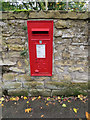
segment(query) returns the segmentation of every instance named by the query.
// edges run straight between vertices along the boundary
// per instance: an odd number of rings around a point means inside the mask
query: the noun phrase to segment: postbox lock
[[[39,73],[39,70],[35,70],[35,73]]]
[[[43,41],[39,40],[39,43],[42,44],[42,42]]]

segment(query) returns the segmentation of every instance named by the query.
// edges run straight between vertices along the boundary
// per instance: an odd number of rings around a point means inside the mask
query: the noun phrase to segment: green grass
[[[13,11],[20,12],[24,11],[22,12],[27,11],[31,11],[31,9],[25,10],[27,9],[23,9],[19,10],[21,9],[17,9]]]

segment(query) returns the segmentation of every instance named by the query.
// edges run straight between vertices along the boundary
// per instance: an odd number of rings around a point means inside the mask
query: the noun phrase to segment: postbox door
[[[52,66],[51,57],[50,52],[51,54],[51,49],[49,43],[48,44],[49,40],[45,40],[41,42],[43,43],[40,43],[41,40],[36,40],[38,41],[33,42],[32,47],[33,51],[33,55],[31,52],[31,59],[32,57],[31,64],[32,62],[31,66],[32,65],[31,69],[32,67],[31,72],[32,76],[51,76],[52,69],[51,66]]]
[[[30,23],[34,23],[35,23],[35,26],[33,28],[33,25],[28,23],[28,27],[29,26],[32,28],[30,29],[29,27],[28,32],[29,42],[28,40],[29,46],[29,50],[30,64],[31,72],[31,76],[52,76],[52,63],[53,47],[53,25],[52,23],[54,22],[50,21],[37,21],[37,22],[34,21]],[[36,24],[36,23],[37,23],[39,24]]]

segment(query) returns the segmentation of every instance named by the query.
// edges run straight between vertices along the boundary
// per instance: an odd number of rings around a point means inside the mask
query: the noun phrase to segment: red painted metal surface
[[[29,54],[30,64],[31,76],[52,76],[52,65],[53,49],[53,21],[51,20],[38,20],[40,21],[36,20],[38,21],[34,20],[29,20],[28,22],[27,20],[28,34],[28,38]]]

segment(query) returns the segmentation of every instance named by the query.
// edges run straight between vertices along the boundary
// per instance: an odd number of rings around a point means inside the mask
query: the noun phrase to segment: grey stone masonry
[[[88,29],[88,21],[89,17],[88,16],[89,12],[73,12],[57,11],[52,10],[48,11],[39,11],[7,12],[2,12],[2,19],[0,16],[0,70],[1,68],[0,75],[0,95],[6,91],[7,91],[8,95],[20,95],[39,96],[37,95],[45,96],[66,95],[74,95],[82,93],[83,94],[87,94],[88,88],[88,46],[89,48],[88,41],[89,36]],[[29,54],[28,49],[27,26],[27,20],[36,20],[42,19],[40,20],[51,20],[51,18],[54,22],[53,51],[53,75],[50,77],[44,77],[46,76],[38,77],[34,77],[30,76],[30,70],[29,66],[30,66],[28,54]]]

